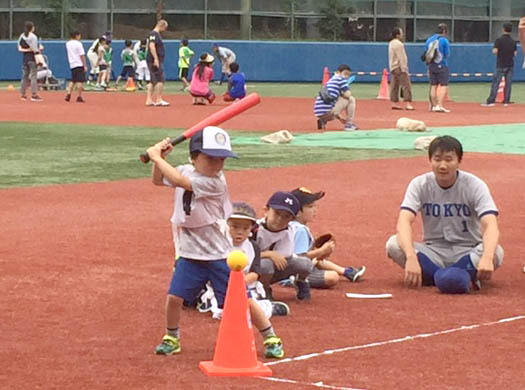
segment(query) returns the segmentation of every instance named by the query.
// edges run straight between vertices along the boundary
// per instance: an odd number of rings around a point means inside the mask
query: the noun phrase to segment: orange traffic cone
[[[504,99],[504,95],[505,83],[505,77],[503,76],[499,84],[498,89],[496,100],[497,103],[503,103]]]
[[[7,88],[9,92],[10,91],[14,91],[15,89],[13,85],[14,84],[9,84]]]
[[[134,92],[136,89],[136,87],[134,81],[132,77],[128,77],[125,88],[126,91],[130,92]]]
[[[327,83],[330,78],[330,73],[328,67],[324,67],[323,72],[322,82],[322,86],[323,86]]]
[[[383,69],[381,79],[378,95],[375,99],[388,100],[390,99],[389,94],[388,77],[388,73],[387,69]]]
[[[231,270],[226,295],[224,308],[218,334],[213,361],[201,361],[198,366],[207,376],[272,376],[272,370],[261,362],[257,360],[256,349],[243,272]]]

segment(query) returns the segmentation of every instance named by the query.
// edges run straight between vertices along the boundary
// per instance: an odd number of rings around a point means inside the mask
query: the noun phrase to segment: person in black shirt
[[[150,74],[150,83],[148,84],[146,106],[169,106],[169,103],[162,99],[163,86],[165,79],[163,65],[165,54],[165,50],[161,35],[161,33],[167,30],[168,24],[166,20],[162,19],[157,22],[155,27],[149,35],[147,42],[147,56],[146,60]]]
[[[486,101],[482,106],[487,107],[493,107],[495,102],[500,82],[503,76],[505,77],[504,100],[503,102],[506,107],[510,103],[511,89],[514,64],[514,57],[517,53],[517,45],[513,38],[509,35],[512,31],[512,23],[505,23],[503,26],[503,34],[495,42],[492,51],[497,57],[496,71],[493,77],[490,94]]]

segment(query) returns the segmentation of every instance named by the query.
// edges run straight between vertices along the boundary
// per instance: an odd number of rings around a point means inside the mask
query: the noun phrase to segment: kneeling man
[[[408,185],[398,218],[397,234],[390,237],[386,244],[387,255],[405,269],[405,284],[410,287],[418,287],[422,285],[436,285],[442,293],[468,293],[472,285],[476,289],[480,287],[480,281],[490,279],[494,270],[503,264],[503,248],[498,245],[499,235],[497,219],[498,211],[487,185],[479,178],[472,174],[458,169],[462,159],[463,152],[461,142],[450,136],[439,136],[432,141],[428,150],[432,171],[416,177]],[[421,212],[423,224],[423,243],[414,242],[412,226],[418,212]]]

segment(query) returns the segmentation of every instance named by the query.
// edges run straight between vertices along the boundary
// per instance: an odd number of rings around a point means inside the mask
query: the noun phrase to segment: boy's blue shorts
[[[173,274],[168,292],[168,294],[177,296],[189,302],[194,302],[201,290],[205,288],[205,284],[210,281],[216,297],[219,307],[223,308],[230,270],[226,263],[226,259],[221,259],[209,261],[187,259],[183,257],[179,257]]]

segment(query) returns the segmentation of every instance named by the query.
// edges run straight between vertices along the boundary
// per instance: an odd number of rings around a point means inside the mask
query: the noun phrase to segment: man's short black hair
[[[428,151],[429,160],[431,160],[433,155],[438,151],[443,152],[447,152],[454,151],[458,157],[458,161],[461,162],[463,153],[463,149],[461,143],[455,138],[451,136],[445,136],[438,136],[430,143]]]
[[[512,32],[512,23],[508,22],[507,22],[503,24],[503,28],[504,32],[508,33]]]
[[[239,64],[235,62],[233,62],[228,66],[230,67],[230,71],[233,73],[234,73],[238,72],[239,68]]]
[[[346,64],[341,64],[337,69],[338,72],[342,72],[346,70],[351,71],[351,68]]]
[[[399,27],[394,27],[392,31],[391,36],[392,38],[396,38],[401,32],[401,28]]]
[[[132,45],[132,41],[128,39],[128,40],[125,41],[125,46],[127,47],[131,47]]]
[[[437,27],[436,33],[441,34],[447,33],[448,31],[447,25],[444,23],[439,23]]]

